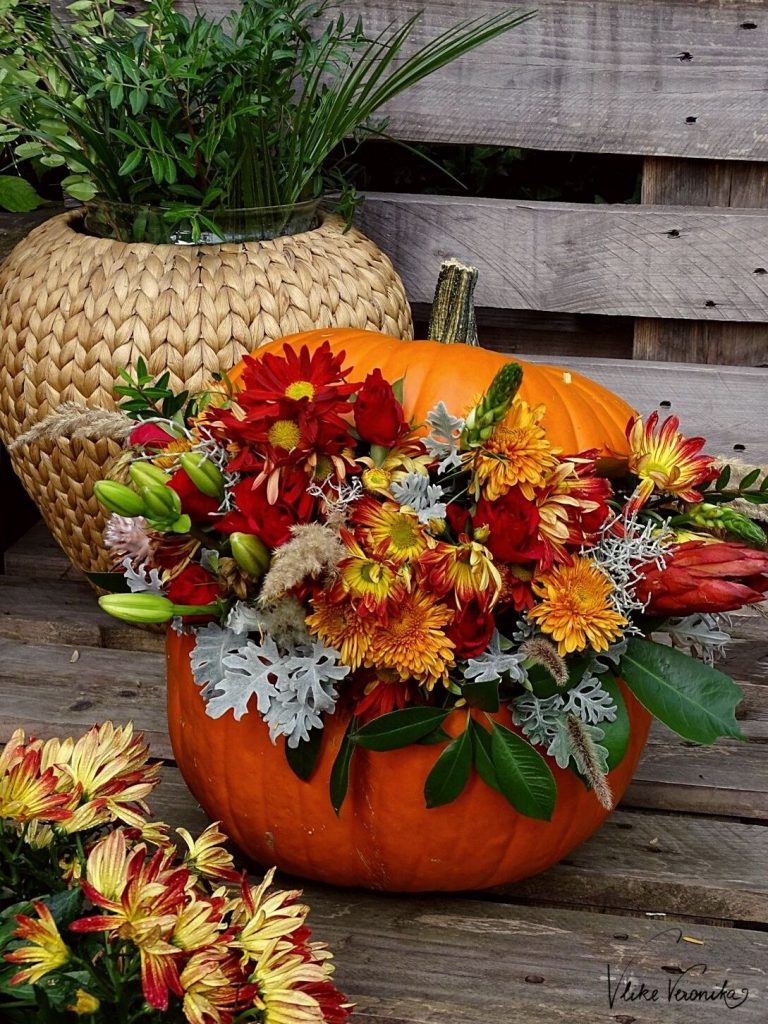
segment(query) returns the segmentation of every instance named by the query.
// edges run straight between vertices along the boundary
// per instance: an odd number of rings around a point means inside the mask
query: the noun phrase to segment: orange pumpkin
[[[240,848],[262,864],[276,864],[286,872],[335,884],[395,891],[466,890],[506,884],[548,868],[594,832],[608,814],[574,774],[551,763],[559,791],[552,821],[545,822],[522,816],[474,774],[459,799],[448,805],[426,810],[423,792],[424,781],[437,756],[434,747],[417,745],[385,753],[355,752],[348,795],[337,818],[329,798],[329,775],[350,717],[342,708],[326,719],[321,755],[310,782],[299,781],[285,761],[282,738],[274,747],[259,716],[209,718],[189,666],[192,638],[169,632],[167,646],[169,730],[176,760],[189,787],[211,818],[219,819]],[[404,408],[411,421],[423,422],[428,411],[442,399],[453,414],[462,414],[479,396],[508,357],[485,350],[435,342],[405,342],[350,328],[302,333],[265,346],[256,353],[281,352],[284,343],[313,350],[328,338],[335,352],[345,351],[352,379],[361,379],[377,366],[390,381],[405,377]],[[525,364],[521,395],[531,404],[546,403],[544,424],[553,443],[569,454],[593,447],[621,455],[627,451],[624,430],[632,411],[621,399],[578,374],[543,365]],[[622,761],[608,776],[616,801],[622,796],[635,770],[647,737],[651,717],[622,684],[631,724],[629,747]],[[512,721],[504,708],[494,718],[507,726]],[[244,371],[241,363],[229,376],[235,385]],[[454,715],[453,728],[459,728],[464,715]]]

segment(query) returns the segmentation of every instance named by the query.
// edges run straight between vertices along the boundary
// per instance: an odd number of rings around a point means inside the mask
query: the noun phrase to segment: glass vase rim
[[[291,211],[317,209],[322,204],[324,197],[320,195],[316,198],[289,203],[267,206],[229,207],[225,206],[195,211],[194,215],[202,215],[209,216],[251,213],[257,212],[265,214]],[[83,209],[96,204],[108,205],[114,209],[131,210],[138,210],[142,209],[163,212],[174,212],[174,207],[165,205],[142,202],[133,203],[101,196],[96,196],[83,202]]]

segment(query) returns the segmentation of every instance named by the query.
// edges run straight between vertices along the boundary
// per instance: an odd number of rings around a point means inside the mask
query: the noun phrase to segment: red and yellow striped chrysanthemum
[[[643,507],[655,490],[673,494],[687,502],[701,501],[701,494],[696,490],[697,486],[716,477],[717,471],[712,457],[700,454],[706,440],[700,437],[686,438],[678,432],[679,420],[676,416],[669,416],[656,431],[659,419],[658,412],[653,412],[644,424],[642,417],[638,416],[628,423],[627,432],[631,453],[628,462],[628,469],[641,479],[627,506],[627,512],[631,514]]]

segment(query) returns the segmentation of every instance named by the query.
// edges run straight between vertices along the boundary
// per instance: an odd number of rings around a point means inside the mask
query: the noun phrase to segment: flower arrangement
[[[469,409],[450,409],[440,400],[421,423],[408,423],[403,406],[404,380],[387,381],[379,368],[356,382],[328,341],[313,349],[293,344],[244,360],[244,369],[199,396],[172,395],[141,368],[120,386],[126,412],[138,420],[128,450],[96,492],[112,515],[105,538],[120,574],[99,576],[101,586],[125,591],[100,598],[106,611],[132,622],[169,622],[196,635],[191,667],[209,717],[259,715],[300,778],[310,778],[322,745],[324,721],[342,708],[350,720],[331,778],[330,800],[340,811],[357,749],[380,752],[418,743],[436,745],[434,765],[423,782],[426,806],[446,805],[462,792],[473,770],[522,814],[548,821],[557,799],[551,763],[573,770],[606,808],[614,802],[606,776],[624,757],[630,729],[621,681],[654,716],[690,741],[707,744],[719,736],[740,737],[734,712],[741,693],[713,664],[728,640],[726,612],[760,600],[768,588],[768,556],[760,509],[768,500],[768,480],[751,471],[741,478],[703,452],[704,439],[682,437],[677,418],[635,417],[627,424],[628,454],[558,450],[544,426],[545,406],[531,406],[518,395],[523,369],[508,362]],[[493,717],[502,705],[510,710],[514,729]],[[443,728],[458,713],[464,723],[458,731]]]
[[[270,892],[272,871],[256,886],[236,871],[217,824],[210,825],[196,840],[184,829],[177,829],[182,853],[170,841],[168,825],[148,819],[144,801],[159,781],[159,765],[148,763],[149,752],[141,736],[108,722],[75,739],[38,741],[17,730],[0,755],[0,947],[4,960],[0,975],[0,1007],[3,1021],[57,1022],[77,1016],[89,1021],[119,1024],[159,1021],[222,1024],[240,1022],[342,1024],[350,1009],[331,982],[330,952],[311,940],[305,921],[309,909],[298,901],[299,892]]]

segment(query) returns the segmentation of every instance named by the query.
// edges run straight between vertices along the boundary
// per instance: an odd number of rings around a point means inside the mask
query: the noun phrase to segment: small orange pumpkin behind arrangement
[[[98,579],[131,591],[102,597],[104,609],[131,622],[172,622],[168,635],[169,726],[177,761],[193,793],[248,854],[291,872],[340,884],[404,891],[469,889],[508,883],[552,865],[596,829],[627,787],[642,751],[652,715],[695,744],[740,735],[734,712],[741,692],[713,663],[727,640],[721,613],[761,599],[768,586],[768,557],[763,529],[730,503],[768,502],[768,482],[748,478],[735,485],[703,450],[703,439],[684,439],[675,419],[642,421],[623,401],[581,376],[552,367],[523,365],[477,348],[428,342],[401,342],[365,331],[310,331],[263,347],[204,396],[173,396],[141,374],[123,385],[124,409],[137,420],[130,456],[96,491],[113,515],[106,538],[121,574]]]

